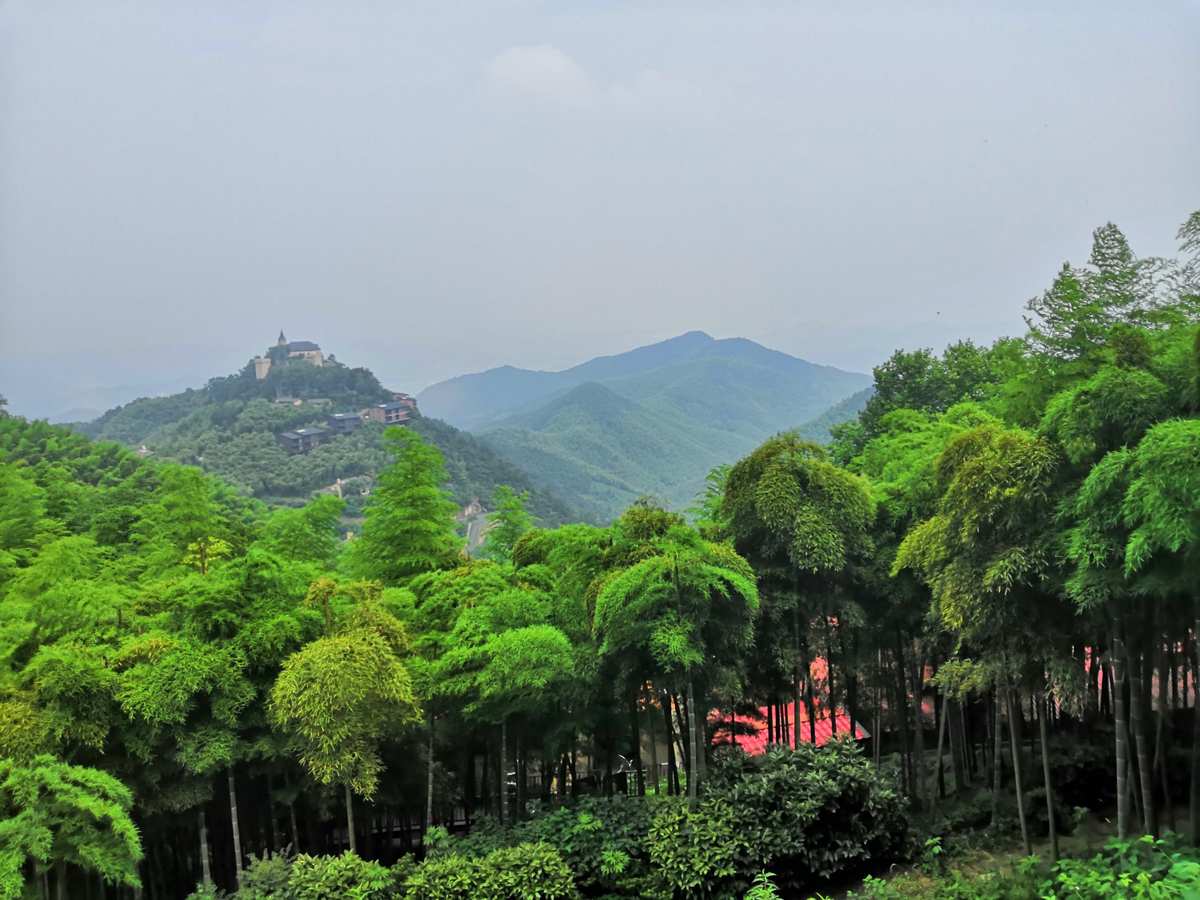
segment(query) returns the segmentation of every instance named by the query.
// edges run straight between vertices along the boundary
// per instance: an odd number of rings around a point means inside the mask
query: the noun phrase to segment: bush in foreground
[[[479,859],[452,854],[427,861],[418,867],[406,882],[404,896],[408,900],[517,900],[524,897],[533,900],[570,900],[577,896],[574,880],[570,869],[556,850],[545,844],[521,844],[496,850]]]
[[[1110,841],[1103,851],[1087,859],[1064,859],[1052,866],[1045,866],[1035,857],[1022,858],[1012,866],[983,872],[955,871],[937,879],[915,872],[903,874],[892,879],[867,878],[860,892],[849,894],[850,900],[1024,900],[1034,897],[1050,900],[1139,900],[1157,898],[1187,898],[1200,896],[1200,856],[1194,848],[1180,848],[1173,838],[1158,840],[1148,836],[1134,841]]]
[[[795,751],[780,747],[755,760],[740,754],[727,754],[714,765],[705,797],[694,811],[681,804],[666,805],[656,816],[650,834],[650,859],[675,895],[742,895],[762,870],[774,873],[780,892],[790,896],[837,878],[884,865],[902,856],[907,840],[907,823],[901,799],[851,741],[837,741],[818,749],[806,744]]]

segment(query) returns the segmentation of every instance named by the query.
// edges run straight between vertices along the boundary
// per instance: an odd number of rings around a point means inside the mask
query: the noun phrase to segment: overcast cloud
[[[1019,332],[1022,302],[1044,288],[1063,259],[1084,260],[1092,227],[1114,219],[1142,254],[1173,253],[1175,228],[1200,202],[1200,4],[1189,2],[802,3],[436,2],[163,2],[0,0],[0,389],[16,412],[43,416],[181,387],[236,369],[284,329],[290,338],[314,340],[346,362],[369,365],[392,387],[414,391],[441,378],[504,363],[551,369],[694,329],[748,337],[815,361],[864,371],[894,349]]]

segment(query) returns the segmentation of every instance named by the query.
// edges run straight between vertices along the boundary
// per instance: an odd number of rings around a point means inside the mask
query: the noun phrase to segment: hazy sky
[[[1175,228],[1200,202],[1200,2],[805,3],[415,2],[0,0],[0,389],[16,412],[44,415],[192,384],[236,369],[284,329],[407,389],[504,362],[551,369],[694,329],[748,337],[818,362],[864,370],[896,348],[1019,332],[1022,302],[1044,288],[1063,259],[1084,260],[1093,226],[1116,220],[1141,254],[1173,253]]]

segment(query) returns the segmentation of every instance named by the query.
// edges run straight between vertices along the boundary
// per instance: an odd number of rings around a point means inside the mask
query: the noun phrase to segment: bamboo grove
[[[1200,212],[1181,227],[1178,259],[1137,258],[1115,225],[1098,228],[1087,265],[1064,265],[1046,291],[1027,304],[1027,333],[983,348],[965,340],[943,351],[898,351],[875,371],[875,391],[862,414],[823,448],[784,432],[710,477],[707,491],[685,515],[644,499],[608,526],[536,527],[516,492],[500,490],[483,554],[466,556],[438,452],[410,430],[387,432],[392,465],[379,476],[358,536],[344,541],[341,500],[321,495],[302,508],[268,509],[194,469],[143,460],[125,449],[10,416],[0,423],[0,897],[18,896],[29,884],[62,896],[102,896],[105,890],[180,897],[200,882],[236,888],[247,859],[283,848],[396,861],[435,823],[519,820],[581,794],[661,795],[699,803],[716,749],[736,738],[735,715],[766,706],[769,744],[815,743],[820,711],[844,709],[871,734],[870,757],[918,811],[937,807],[950,794],[986,788],[993,819],[1015,812],[1026,847],[1036,826],[1054,837],[1070,810],[1050,747],[1067,742],[1104,748],[1102,806],[1112,805],[1121,836],[1200,828]]]

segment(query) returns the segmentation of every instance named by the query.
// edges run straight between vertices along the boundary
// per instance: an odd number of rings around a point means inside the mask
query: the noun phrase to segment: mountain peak
[[[550,372],[502,366],[484,372],[461,376],[428,387],[417,398],[425,413],[469,430],[488,428],[522,412],[529,412],[586,382],[598,382],[624,396],[642,399],[630,387],[631,383],[667,379],[681,385],[696,383],[696,369],[707,367],[705,390],[720,390],[720,385],[711,381],[717,371],[741,367],[744,376],[753,368],[767,393],[749,402],[791,406],[795,402],[768,398],[776,388],[783,388],[789,378],[804,378],[810,373],[823,381],[843,382],[837,389],[818,389],[812,394],[816,406],[793,410],[806,418],[819,414],[825,407],[869,383],[869,378],[815,365],[743,338],[716,339],[703,330],[690,330],[673,337],[616,354],[597,357],[562,371]],[[709,392],[695,398],[697,415],[705,402],[734,402],[726,389],[726,401]]]

